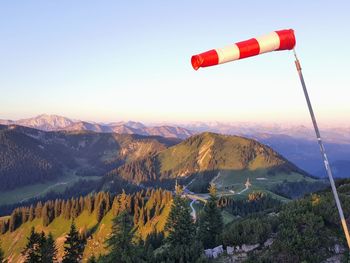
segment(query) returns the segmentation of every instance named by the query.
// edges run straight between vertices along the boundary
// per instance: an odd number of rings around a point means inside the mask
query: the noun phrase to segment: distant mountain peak
[[[125,125],[132,128],[139,129],[146,128],[146,126],[140,122],[130,121],[127,122],[123,124]]]
[[[15,124],[39,129],[47,131],[51,131],[61,129],[70,125],[74,123],[74,121],[68,118],[62,116],[56,115],[42,114],[32,118],[23,119],[16,121],[14,121]]]

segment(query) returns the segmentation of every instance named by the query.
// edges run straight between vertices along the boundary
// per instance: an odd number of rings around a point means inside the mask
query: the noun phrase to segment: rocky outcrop
[[[213,258],[215,259],[219,257],[224,251],[223,246],[221,245],[212,249],[206,249],[205,252],[205,256],[208,258]]]

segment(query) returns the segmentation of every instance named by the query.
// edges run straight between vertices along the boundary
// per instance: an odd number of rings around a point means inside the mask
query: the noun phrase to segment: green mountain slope
[[[201,177],[200,181],[206,181],[215,180],[219,187],[224,187],[237,183],[243,184],[248,178],[253,179],[260,185],[268,184],[268,181],[281,182],[284,180],[294,181],[305,180],[314,180],[303,171],[287,160],[269,147],[253,140],[237,136],[228,136],[211,133],[202,133],[202,134],[194,136],[153,156],[127,163],[111,172],[110,175],[120,176],[125,179],[138,184],[155,181],[159,182],[177,178],[182,179],[194,178],[195,183],[197,177]]]

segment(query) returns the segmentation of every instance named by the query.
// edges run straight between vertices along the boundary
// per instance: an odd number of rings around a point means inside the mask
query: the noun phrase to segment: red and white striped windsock
[[[244,41],[222,48],[209,50],[209,51],[196,55],[192,56],[191,61],[193,67],[196,71],[201,67],[205,67],[212,66],[232,61],[249,57],[272,51],[287,50],[293,49],[296,43],[294,32],[291,28],[287,30],[283,30],[275,31],[267,35],[262,36]]]

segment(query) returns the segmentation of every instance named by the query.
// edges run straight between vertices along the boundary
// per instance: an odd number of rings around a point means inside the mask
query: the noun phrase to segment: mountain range
[[[45,131],[58,131],[62,130],[69,131],[90,131],[104,133],[134,134],[149,136],[159,136],[171,138],[177,138],[184,139],[189,137],[194,134],[194,133],[182,127],[165,125],[148,127],[141,123],[132,121],[126,122],[117,122],[105,124],[77,120],[73,120],[63,116],[43,114],[32,118],[22,119],[16,121],[10,120],[0,120],[0,124],[7,125],[17,125],[39,129]]]
[[[46,131],[53,131],[64,130],[73,131],[84,130],[98,132],[109,132],[146,135],[154,135],[166,137],[173,137],[185,139],[195,134],[205,132],[211,132],[230,135],[236,135],[261,137],[275,135],[286,135],[294,138],[307,140],[311,141],[315,141],[315,135],[312,126],[285,124],[278,124],[274,123],[268,124],[264,124],[249,122],[199,122],[155,124],[147,125],[143,123],[133,121],[121,122],[102,123],[87,121],[77,120],[57,115],[42,114],[35,117],[16,120],[8,120],[0,119],[0,124],[7,125],[14,124],[38,129]],[[350,144],[350,126],[337,127],[329,125],[321,128],[322,137],[327,143],[346,144]]]
[[[42,114],[36,117],[14,121],[10,120],[0,120],[0,124],[9,125],[14,124],[39,129],[45,131],[89,131],[101,133],[136,134],[147,136],[154,135],[171,138],[186,139],[195,134],[206,132],[211,132],[230,135],[238,135],[254,139],[266,144],[309,173],[321,177],[325,176],[323,163],[313,129],[304,125],[272,124],[247,123],[243,122],[232,123],[214,122],[194,122],[178,124],[157,124],[147,125],[136,121],[104,123],[88,122],[55,115]],[[350,161],[350,127],[333,127],[327,126],[321,128],[321,132],[324,139],[327,152],[329,159],[337,177],[348,177],[347,171],[343,169],[343,162]]]
[[[140,122],[130,121],[126,122],[120,121],[121,122],[102,123],[77,120],[57,115],[42,114],[35,117],[16,120],[4,120],[0,119],[0,124],[7,125],[14,124],[39,129],[45,131],[57,131],[61,130],[74,131],[82,130],[98,132],[110,132],[130,134],[149,135],[154,135],[166,137],[172,137],[185,139],[195,134],[205,132],[211,132],[230,135],[238,135],[261,138],[265,136],[278,135],[286,135],[294,138],[312,141],[316,140],[312,126],[285,124],[264,124],[245,122],[227,123],[229,122],[193,122],[176,124],[172,123],[147,125]],[[350,144],[350,127],[325,126],[321,128],[322,135],[324,140],[329,143],[344,144]]]
[[[258,177],[264,178],[266,182],[281,182],[285,179],[292,181],[298,181],[309,175],[300,169],[269,147],[254,140],[242,137],[223,135],[212,133],[203,133],[192,136],[184,141],[174,138],[166,138],[158,136],[145,136],[133,134],[99,133],[88,131],[52,131],[48,132],[26,127],[14,125],[0,125],[0,185],[2,190],[14,189],[22,186],[53,181],[62,177],[70,175],[87,177],[92,176],[106,176],[106,180],[110,182],[113,178],[130,182],[135,185],[150,184],[163,184],[176,179],[187,181],[192,180],[193,186],[202,187],[206,190],[208,183],[221,172],[220,180],[237,181],[241,186],[249,176],[253,181]]]

